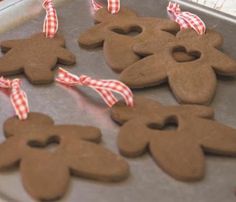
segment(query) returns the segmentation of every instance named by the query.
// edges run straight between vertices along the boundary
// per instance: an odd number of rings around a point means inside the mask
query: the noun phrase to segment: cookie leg
[[[155,55],[151,55],[137,62],[130,66],[122,72],[120,76],[120,80],[132,88],[141,88],[158,85],[159,84],[163,82],[167,79],[167,74],[166,69],[164,65],[159,65],[157,61],[159,59]]]
[[[29,64],[31,65],[26,65],[24,69],[24,72],[31,83],[36,84],[42,84],[49,83],[53,82],[54,77],[54,73],[53,73],[51,65],[47,64],[41,64],[39,68],[39,64]],[[56,65],[56,62],[55,63]]]
[[[73,174],[78,176],[97,180],[102,181],[118,181],[122,180],[128,176],[129,172],[129,168],[127,162],[119,156],[102,147],[101,145],[79,140],[80,139],[74,139],[74,145],[76,145],[75,142],[78,141],[77,147],[73,147],[70,145],[68,145],[67,150],[67,154],[68,154],[67,158],[69,166]]]
[[[144,124],[145,123],[143,120],[135,119],[130,121],[129,121],[122,126],[119,133],[118,140],[118,146],[120,151],[122,155],[129,157],[136,157],[141,155],[146,151],[149,141],[149,137],[148,135],[150,131],[148,129]]]
[[[67,125],[57,125],[52,129],[52,133],[54,134],[63,135],[67,136],[74,135],[76,139],[81,139],[97,143],[101,141],[101,132],[98,128],[89,126],[68,125]]]
[[[36,199],[43,200],[52,200],[57,199],[62,197],[67,189],[69,182],[69,170],[63,163],[61,160],[62,159],[54,158],[55,156],[50,153],[44,152],[43,154],[39,152],[33,152],[24,157],[20,165],[20,170],[22,178],[23,184],[28,193]]]
[[[191,63],[192,64],[185,63],[185,64],[180,65],[169,73],[168,78],[169,84],[173,92],[177,99],[180,103],[193,104],[208,104],[212,99],[215,93],[216,85],[216,77],[214,72],[211,67],[199,65],[196,62],[195,64]]]
[[[168,174],[178,180],[185,181],[193,181],[200,180],[204,175],[205,163],[204,159],[204,155],[201,148],[196,144],[190,140],[184,138],[180,138],[181,133],[180,135],[176,131],[171,134],[168,131],[168,134],[156,134],[160,137],[151,142],[150,147],[150,151],[154,159],[161,168]]]

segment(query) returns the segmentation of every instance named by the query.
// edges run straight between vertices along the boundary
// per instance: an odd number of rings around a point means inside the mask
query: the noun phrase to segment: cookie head
[[[137,14],[133,11],[127,8],[123,7],[120,10],[117,14],[111,14],[108,10],[108,9],[104,7],[104,8],[99,9],[95,14],[94,17],[96,23],[99,23],[107,21],[112,21],[118,18],[122,18],[126,19],[128,18],[137,17]]]
[[[4,132],[6,137],[21,135],[23,135],[27,133],[27,131],[38,130],[42,129],[43,128],[47,129],[47,127],[49,127],[53,126],[54,122],[49,116],[42,114],[31,112],[26,120],[23,121],[19,120],[17,116],[12,117],[6,120],[3,127],[4,128]]]

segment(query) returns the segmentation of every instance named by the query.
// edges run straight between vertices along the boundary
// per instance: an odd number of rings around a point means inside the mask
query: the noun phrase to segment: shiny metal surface
[[[133,159],[127,159],[130,165],[131,173],[130,177],[126,181],[119,183],[104,183],[73,177],[72,176],[70,186],[66,195],[61,201],[68,202],[179,202],[235,202],[236,198],[234,192],[236,188],[236,158],[228,158],[209,156],[206,159],[206,175],[203,181],[192,183],[185,183],[174,180],[163,172],[153,161],[147,154],[139,158]],[[108,109],[98,95],[93,92],[89,89],[81,87],[77,90],[67,89],[57,84],[38,86],[33,86],[27,81],[22,76],[23,80],[23,87],[28,94],[31,111],[42,112],[51,115],[57,123],[83,124],[97,126],[102,130],[103,136],[103,140],[102,144],[106,147],[117,153],[116,139],[119,128],[110,118]],[[58,9],[60,24],[59,32],[65,35],[69,49],[75,53],[77,58],[77,65],[69,70],[76,73],[89,75],[96,78],[117,79],[117,75],[106,65],[101,48],[94,51],[88,51],[80,48],[77,44],[77,39],[80,33],[93,25],[93,22],[87,0],[69,0]],[[235,79],[219,78],[216,96],[212,104],[215,109],[216,115],[216,119],[230,126],[236,127],[236,83]],[[29,202],[33,201],[25,191],[22,185],[18,168],[11,171],[0,173],[0,196],[3,200],[13,202]],[[222,33],[225,39],[223,50],[236,58],[236,44],[235,37],[236,29],[235,24],[226,21],[200,12],[193,11],[200,15],[209,27],[214,28]],[[165,9],[167,2],[166,0],[126,0],[121,3],[135,10],[141,15],[150,16],[167,17]],[[0,40],[2,40],[25,37],[42,30],[42,25],[44,16],[42,15],[26,24],[0,36]],[[135,91],[135,94],[141,94],[159,101],[164,104],[177,104],[166,84],[141,91]],[[13,115],[13,110],[10,104],[9,98],[1,92],[0,107],[1,112],[0,121],[1,130],[2,132],[2,125],[7,118]],[[1,131],[0,140],[1,141],[5,140]]]

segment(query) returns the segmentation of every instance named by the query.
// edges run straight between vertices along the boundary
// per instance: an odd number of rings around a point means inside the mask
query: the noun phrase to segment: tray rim
[[[174,2],[181,4],[181,5],[189,7],[203,12],[207,14],[212,15],[218,18],[220,18],[222,19],[233,23],[236,24],[236,16],[231,15],[215,9],[199,4],[198,3],[184,0],[174,0]]]

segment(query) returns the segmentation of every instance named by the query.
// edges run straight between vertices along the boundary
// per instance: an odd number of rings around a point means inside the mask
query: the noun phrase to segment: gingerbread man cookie
[[[132,47],[137,43],[155,40],[166,41],[172,38],[175,38],[173,34],[168,32],[177,32],[179,28],[178,24],[170,20],[147,17],[138,17],[136,13],[126,8],[121,8],[118,14],[110,14],[106,7],[98,10],[95,14],[95,21],[97,24],[92,28],[83,33],[79,38],[79,43],[82,47],[89,48],[94,48],[98,47],[103,46],[105,58],[108,64],[114,71],[119,72],[123,71],[124,69],[140,59],[138,55],[133,52]],[[182,60],[187,60],[192,57],[190,57],[185,54],[180,53],[176,53],[176,57]],[[135,31],[137,35],[133,36],[129,34]]]
[[[52,119],[44,114],[36,113],[30,113],[28,119],[24,121],[20,121],[17,117],[10,118],[5,122],[4,127],[5,134],[7,138],[0,146],[0,169],[8,168],[17,164],[19,166],[23,184],[27,192],[36,199],[43,200],[52,200],[62,197],[67,189],[70,179],[70,175],[80,176],[86,178],[102,181],[119,181],[127,177],[129,170],[128,164],[121,158],[98,144],[101,138],[101,133],[99,129],[90,126],[68,125],[55,125]],[[49,146],[53,143],[57,145],[52,150]]]
[[[34,35],[27,39],[11,40],[1,42],[0,46],[2,50],[2,52],[6,53],[0,60],[0,75],[13,75],[17,74],[24,73],[31,83],[36,84],[41,84],[53,82],[54,77],[53,70],[56,64],[60,64],[71,65],[75,63],[75,56],[69,51],[65,47],[65,42],[63,36],[57,35],[53,38],[46,38],[44,33],[39,33]]]
[[[163,106],[155,101],[140,97],[135,99],[135,103],[134,107],[126,107],[124,103],[119,103],[113,106],[111,113],[112,119],[122,125],[118,137],[118,146],[122,155],[129,157],[134,157],[141,156],[145,151],[149,150],[153,158],[160,167],[168,174],[177,180],[188,181],[194,181],[203,178],[205,170],[205,152],[217,155],[236,156],[236,129],[231,128],[212,120],[213,114],[213,110],[209,107],[197,105]],[[171,124],[171,128],[166,127]]]
[[[222,44],[223,40],[222,37],[217,33],[215,31],[207,30],[206,34],[202,35],[198,35],[194,30],[190,30],[181,31],[177,33],[176,39],[171,40],[167,43],[159,40],[145,43],[141,43],[134,46],[134,51],[138,54],[144,56],[148,56],[143,59],[128,67],[120,76],[120,80],[132,88],[141,88],[158,85],[164,82],[168,82],[173,93],[179,102],[183,103],[200,104],[208,104],[212,99],[216,90],[217,81],[216,78],[216,73],[221,75],[232,76],[236,74],[236,61],[217,49]],[[195,59],[191,61],[179,62],[173,57],[173,53],[177,50],[178,51],[182,50],[192,55]]]

